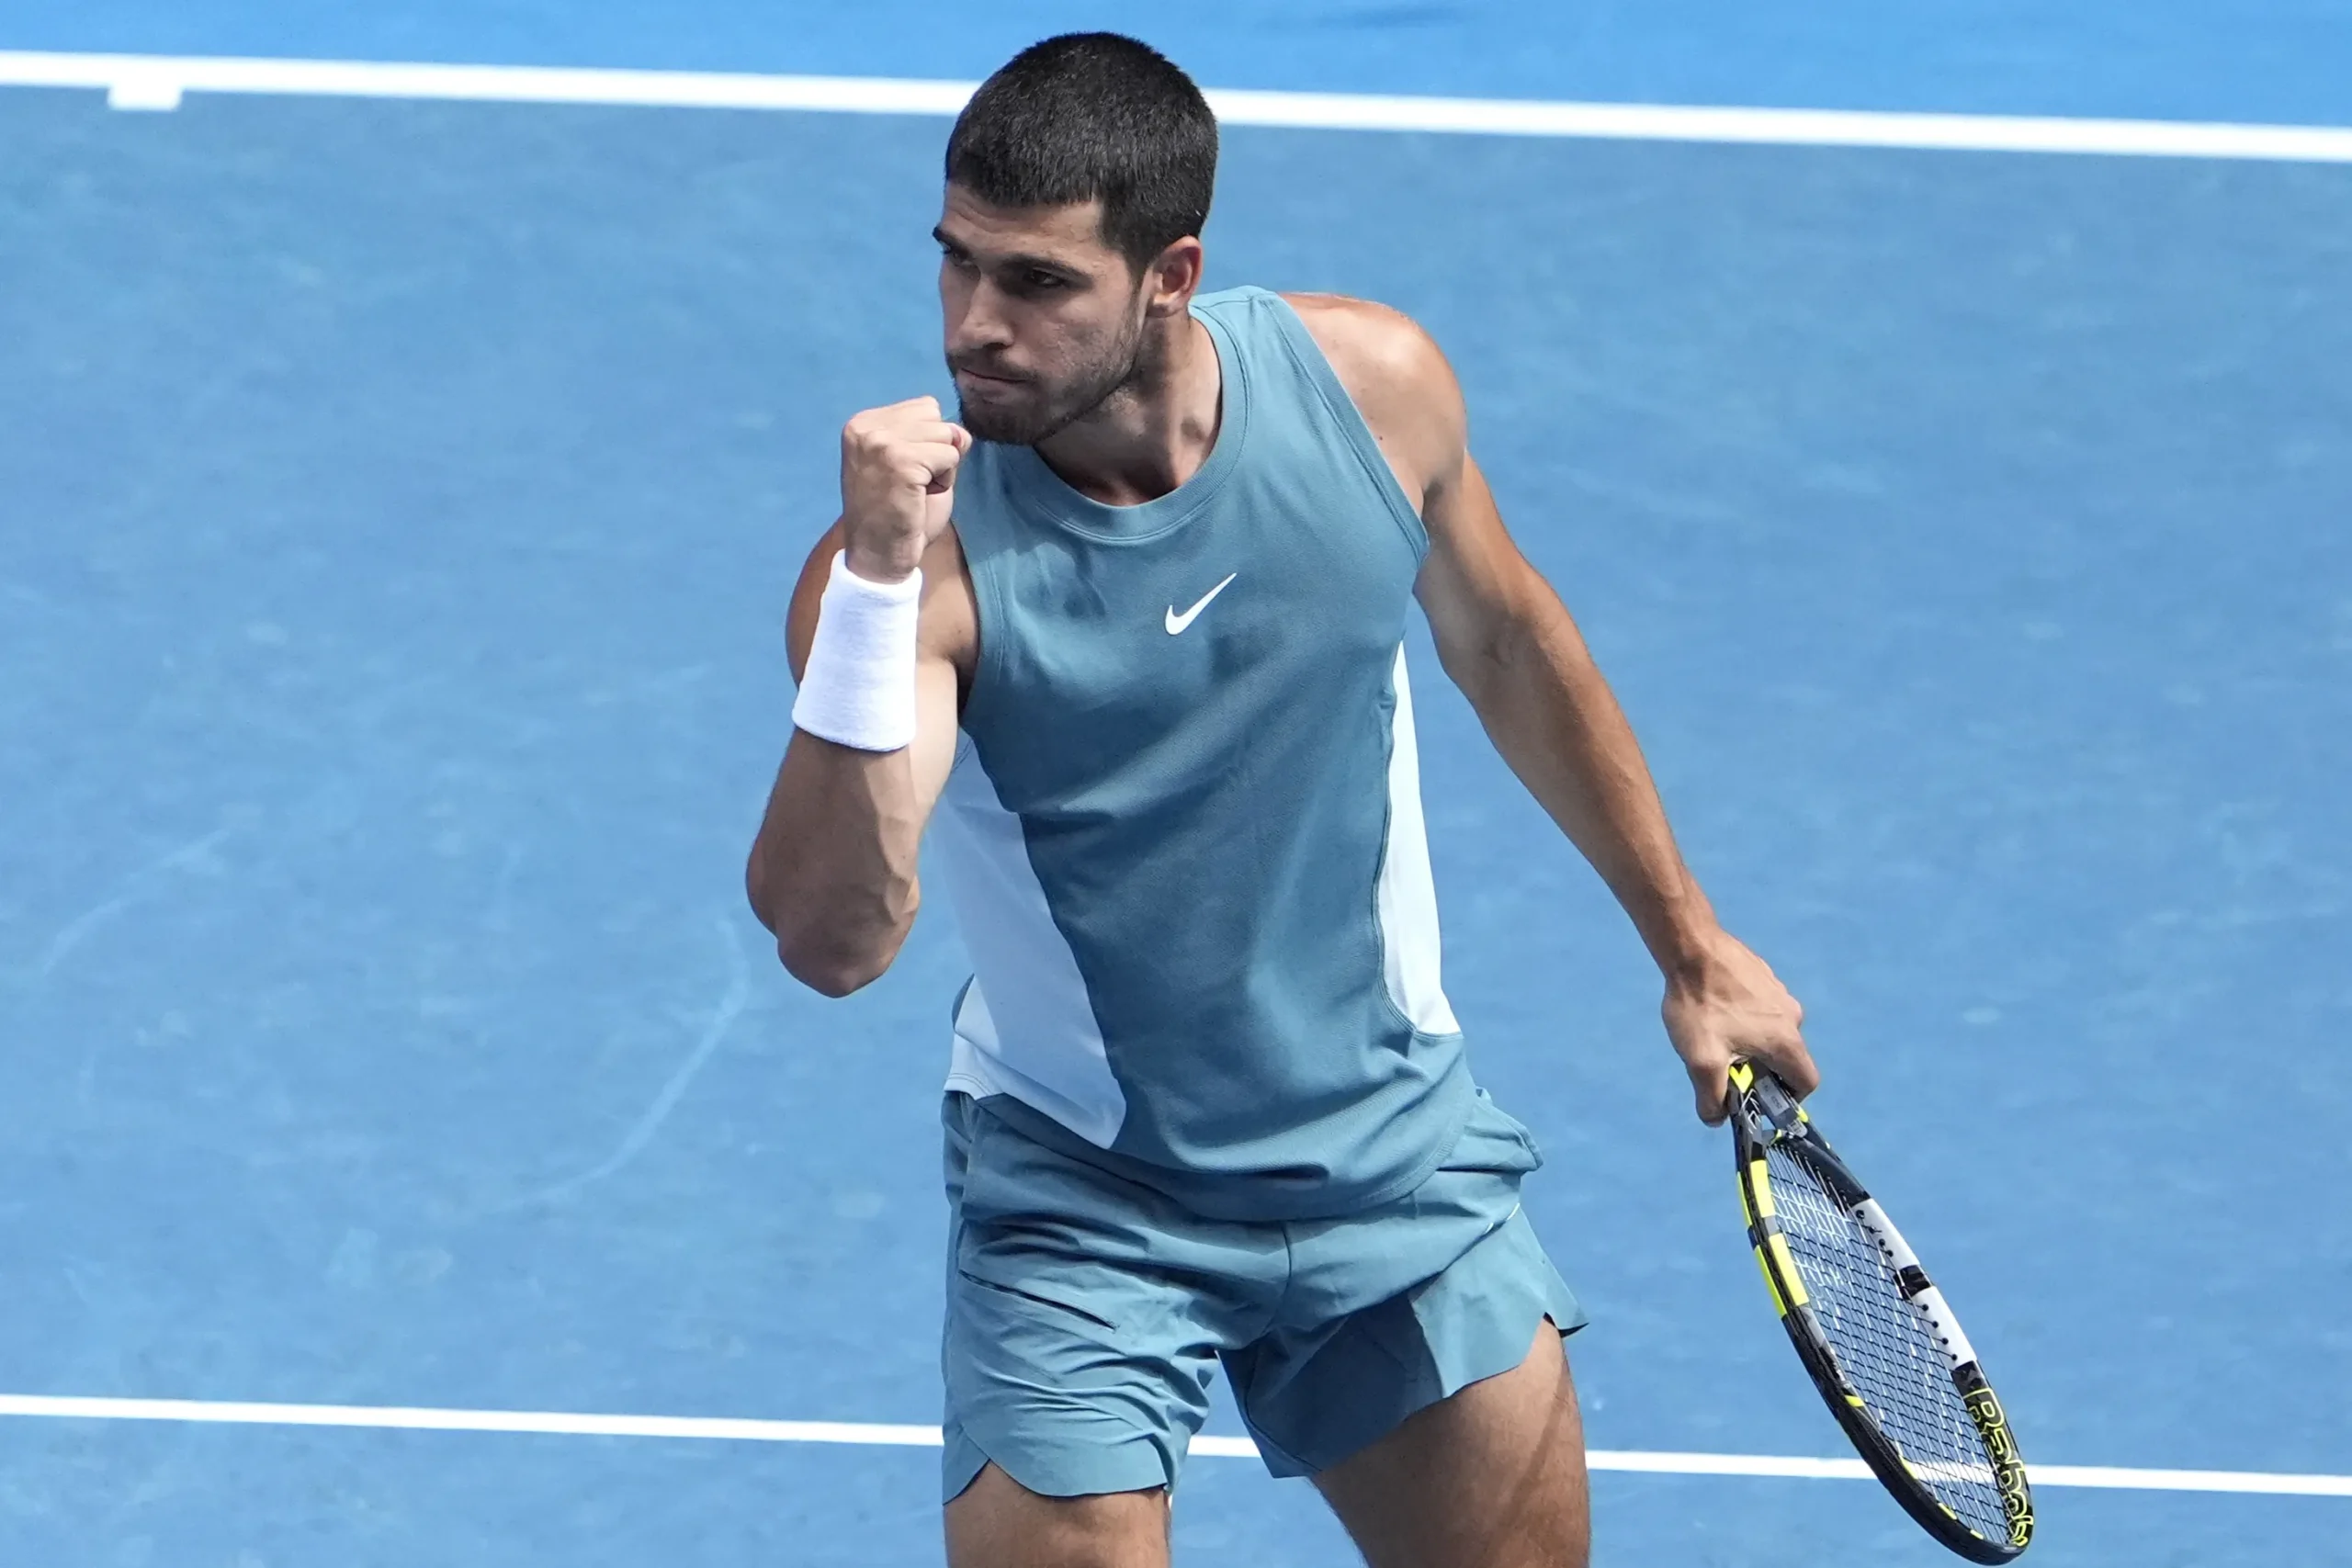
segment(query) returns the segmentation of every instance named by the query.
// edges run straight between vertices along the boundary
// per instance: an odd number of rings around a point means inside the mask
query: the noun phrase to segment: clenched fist
[[[843,428],[841,485],[846,561],[851,571],[871,582],[902,581],[917,569],[927,547],[946,528],[952,512],[952,491],[956,472],[973,438],[962,426],[945,420],[935,398],[923,397],[859,412]]]

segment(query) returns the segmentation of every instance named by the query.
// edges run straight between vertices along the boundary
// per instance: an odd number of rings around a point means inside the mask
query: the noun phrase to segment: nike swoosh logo
[[[1171,605],[1166,611],[1165,628],[1169,636],[1179,635],[1186,629],[1209,604],[1238,576],[1238,572],[1229,575],[1181,615]]]

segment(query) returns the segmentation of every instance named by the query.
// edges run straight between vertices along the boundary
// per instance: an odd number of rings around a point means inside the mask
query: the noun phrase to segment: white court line
[[[0,1394],[0,1416],[187,1422],[498,1433],[922,1447],[938,1447],[942,1440],[938,1427],[758,1419]],[[2030,1473],[2035,1485],[2143,1490],[2352,1497],[2352,1475],[2310,1474],[2033,1465]],[[1587,1459],[1594,1471],[1797,1479],[1869,1479],[1869,1472],[1860,1460],[1729,1454],[1591,1450]],[[1190,1451],[1211,1458],[1251,1458],[1258,1451],[1247,1438],[1205,1436],[1193,1438]]]
[[[1223,89],[1206,95],[1227,125],[1766,144],[2352,163],[2352,128],[2199,122],[1536,101]],[[105,90],[117,107],[166,108],[192,92],[944,116],[960,109],[974,84],[934,80],[302,60],[0,51],[0,85]]]

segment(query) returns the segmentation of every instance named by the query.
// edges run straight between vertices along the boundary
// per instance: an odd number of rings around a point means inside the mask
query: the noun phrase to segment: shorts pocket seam
[[[1117,1332],[1117,1324],[1084,1308],[1012,1285],[983,1278],[958,1265],[955,1269],[960,1280],[972,1286],[1011,1296],[1030,1303],[1065,1313],[1109,1332]]]

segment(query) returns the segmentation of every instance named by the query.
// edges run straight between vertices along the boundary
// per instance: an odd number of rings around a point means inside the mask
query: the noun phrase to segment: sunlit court
[[[745,857],[796,719],[786,606],[842,499],[842,424],[862,409],[957,390],[941,359],[942,149],[972,85],[1031,39],[1081,27],[1136,33],[1196,75],[1222,125],[1204,286],[1352,295],[1407,311],[1445,352],[1500,517],[1583,628],[1715,912],[1797,995],[1824,1086],[1807,1103],[1963,1317],[2029,1466],[2041,1568],[2352,1563],[2352,25],[2167,10],[2120,65],[2098,21],[1946,17],[1984,48],[1931,45],[1833,6],[1777,43],[1750,21],[1486,9],[1191,17],[1047,6],[963,23],[929,5],[794,24],[708,0],[687,20],[421,5],[341,21],[122,3],[71,17],[0,12],[0,1563],[34,1568],[469,1568],[522,1564],[930,1568],[942,1555],[943,1078],[971,953],[926,858],[924,908],[887,975],[839,1000],[796,982],[745,899]],[[1591,1471],[1592,1562],[1616,1568],[1954,1562],[1872,1480],[1777,1323],[1725,1130],[1698,1122],[1642,936],[1501,757],[1415,614],[1405,640],[1445,986],[1475,1077],[1534,1138],[1523,1214],[1591,1321],[1567,1339]],[[1310,1484],[1268,1476],[1224,1383],[1172,1495],[1172,1561],[1190,1568],[1342,1568],[1361,1559]],[[1245,604],[1247,563],[1149,615],[1168,649]]]

